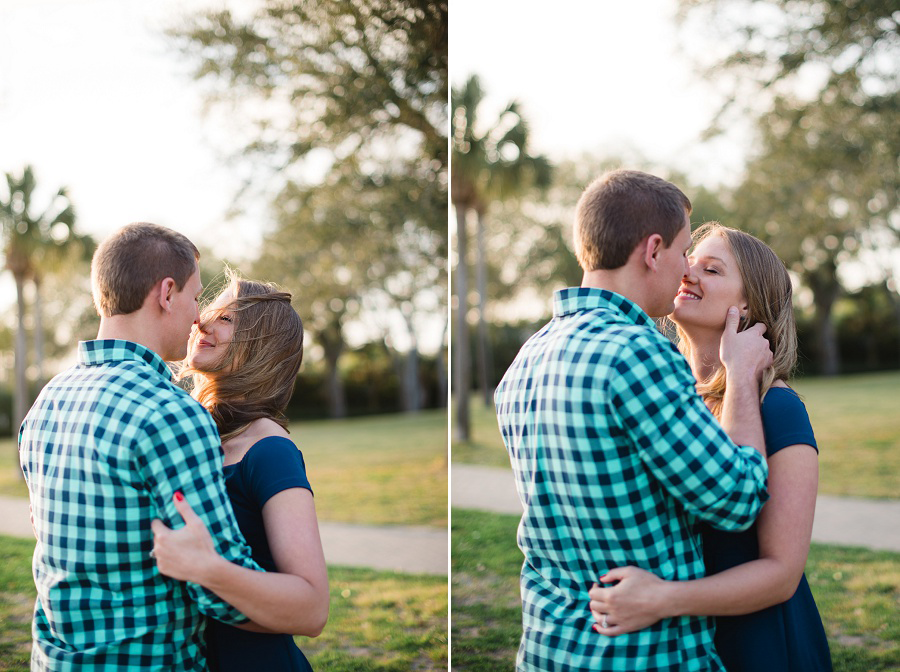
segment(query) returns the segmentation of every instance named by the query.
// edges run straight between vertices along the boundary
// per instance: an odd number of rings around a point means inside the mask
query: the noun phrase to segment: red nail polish
[[[176,491],[174,495],[175,500],[181,502],[184,498],[184,496],[181,491]]]
[[[600,631],[597,624],[595,622],[592,627],[593,627],[594,631],[599,633]]]

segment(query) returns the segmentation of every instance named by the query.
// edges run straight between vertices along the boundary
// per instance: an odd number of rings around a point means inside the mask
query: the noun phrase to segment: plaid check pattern
[[[222,473],[223,461],[217,429],[209,414],[185,392],[172,383],[170,369],[156,353],[136,343],[116,339],[80,342],[77,365],[54,378],[42,391],[19,431],[20,461],[29,489],[37,542],[32,567],[38,594],[33,623],[32,670],[76,671],[113,670],[205,670],[202,614],[234,624],[247,621],[238,611],[204,588],[162,577],[149,553],[152,547],[151,519],[158,518],[172,528],[184,525],[171,500],[179,489],[210,530],[220,553],[232,562],[259,570],[237,526],[226,492]]]
[[[734,446],[695,392],[695,381],[685,359],[638,306],[618,294],[593,288],[569,288],[554,295],[554,318],[525,344],[495,392],[500,430],[509,453],[524,511],[518,530],[518,543],[525,556],[521,577],[523,632],[517,663],[518,671],[600,671],[725,670],[713,649],[713,618],[697,617],[668,618],[640,632],[608,638],[594,632],[587,591],[608,569],[629,564],[641,567],[671,581],[703,577],[704,571],[698,521],[703,520],[721,529],[742,530],[750,526],[766,499],[767,464],[753,448]]]

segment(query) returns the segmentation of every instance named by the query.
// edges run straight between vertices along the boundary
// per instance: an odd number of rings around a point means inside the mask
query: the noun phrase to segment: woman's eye
[[[705,268],[707,269],[703,269],[708,273],[715,274],[719,274],[719,272],[717,269],[713,268]]]
[[[230,323],[233,321],[232,318],[226,315],[222,315],[221,317],[220,315],[220,319],[225,322]]]

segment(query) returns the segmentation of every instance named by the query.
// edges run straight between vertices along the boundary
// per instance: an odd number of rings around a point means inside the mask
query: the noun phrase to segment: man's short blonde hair
[[[574,232],[575,254],[584,271],[617,269],[624,265],[640,241],[652,234],[660,234],[666,246],[670,246],[685,224],[685,214],[690,214],[692,207],[686,195],[673,184],[663,179],[640,171],[619,169],[606,173],[595,180],[585,189],[577,205]]]
[[[153,286],[165,278],[172,277],[179,292],[196,270],[200,254],[195,245],[185,236],[168,228],[148,223],[134,223],[121,228],[100,244],[93,257],[91,268],[92,293],[95,307],[101,317],[129,314],[140,309]]]

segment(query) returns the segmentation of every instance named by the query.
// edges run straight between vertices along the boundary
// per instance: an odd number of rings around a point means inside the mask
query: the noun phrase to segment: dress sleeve
[[[788,446],[800,444],[812,446],[818,453],[818,448],[806,408],[799,396],[792,389],[775,387],[770,389],[764,398],[761,410],[768,456],[770,457],[778,451]]]
[[[308,479],[302,454],[295,444],[288,439],[280,437],[269,437],[257,443],[247,454],[244,459],[245,481],[249,485],[250,496],[260,509],[274,495],[284,490],[296,487],[312,490]]]
[[[140,451],[139,460],[141,474],[149,495],[155,503],[158,517],[168,526],[174,529],[182,527],[184,522],[174,505],[173,496],[176,491],[181,491],[194,512],[200,517],[212,536],[217,552],[230,562],[255,570],[264,571],[251,557],[251,550],[239,529],[226,491],[223,473],[223,457],[215,424],[204,408],[192,400],[185,399],[165,406],[145,426],[139,445]],[[248,620],[239,611],[210,591],[197,584],[187,582],[186,587],[201,613],[227,623],[242,623]]]
[[[616,364],[616,374],[611,382],[612,399],[623,427],[635,445],[641,459],[660,484],[691,514],[722,530],[737,531],[748,529],[767,500],[767,465],[760,453],[751,447],[735,445],[706,407],[695,389],[695,381],[684,358],[661,334],[659,339],[643,338],[632,345]]]

